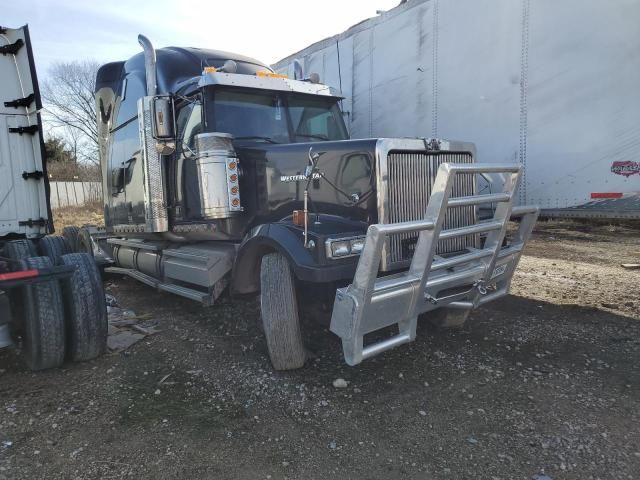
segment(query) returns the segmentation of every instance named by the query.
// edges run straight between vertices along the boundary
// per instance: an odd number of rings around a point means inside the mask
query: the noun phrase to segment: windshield
[[[335,99],[317,97],[302,95],[234,90],[217,90],[214,95],[213,117],[214,121],[213,131],[229,133],[237,140],[277,143],[291,143],[333,140],[343,140],[348,138],[340,110]]]

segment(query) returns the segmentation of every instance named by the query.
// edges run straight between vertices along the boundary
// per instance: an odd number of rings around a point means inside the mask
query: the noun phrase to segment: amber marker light
[[[288,76],[283,74],[273,73],[275,72],[262,71],[260,71],[255,74],[258,77],[268,77],[273,78],[288,79]]]

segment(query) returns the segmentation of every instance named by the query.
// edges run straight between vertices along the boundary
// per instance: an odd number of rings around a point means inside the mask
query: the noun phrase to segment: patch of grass
[[[103,207],[102,202],[97,201],[80,206],[72,206],[53,209],[53,217],[56,234],[61,234],[65,226],[82,226],[83,224],[104,225]]]

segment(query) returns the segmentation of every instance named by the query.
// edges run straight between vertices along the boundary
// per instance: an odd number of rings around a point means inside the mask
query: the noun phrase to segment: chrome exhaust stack
[[[156,95],[157,91],[156,55],[155,50],[150,40],[145,36],[139,33],[138,38],[138,43],[142,46],[145,58],[145,69],[147,88],[147,95],[150,96]]]

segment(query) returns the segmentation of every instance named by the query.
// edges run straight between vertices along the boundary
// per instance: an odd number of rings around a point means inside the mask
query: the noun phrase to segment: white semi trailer
[[[292,74],[298,61],[306,71],[318,72],[323,82],[342,90],[348,127],[353,138],[408,135],[467,139],[477,144],[479,161],[519,161],[525,168],[518,201],[540,205],[544,213],[560,216],[602,216],[640,219],[640,34],[640,2],[633,0],[408,0],[391,10],[360,23],[341,34],[321,41],[274,64],[276,72]]]
[[[25,363],[32,371],[61,366],[65,360],[78,361],[91,360],[106,351],[107,315],[103,285],[93,257],[85,253],[74,253],[64,237],[47,235],[54,232],[50,202],[42,124],[40,113],[42,106],[28,27],[12,28],[0,26],[0,351],[18,344]]]

